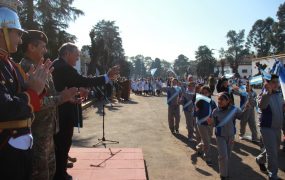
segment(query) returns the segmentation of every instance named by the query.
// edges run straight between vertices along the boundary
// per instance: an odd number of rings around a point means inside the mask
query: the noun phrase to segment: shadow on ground
[[[235,177],[237,178],[236,179],[240,179],[242,177],[241,174],[246,174],[247,177],[251,177],[251,179],[258,179],[256,180],[265,179],[261,175],[256,172],[253,168],[246,164],[242,162],[242,158],[236,155],[238,154],[241,156],[249,156],[250,153],[253,156],[257,156],[260,152],[260,150],[256,148],[250,147],[244,144],[237,142],[235,142],[233,152],[231,155],[230,162],[230,166],[229,173],[231,177]],[[213,137],[212,139],[212,143],[210,153],[211,151],[212,160],[213,164],[212,169],[219,173],[218,158],[218,152],[216,146],[216,141]],[[175,134],[174,136],[181,141],[187,146],[194,150],[196,150],[196,143],[194,142],[189,142],[187,137],[181,134]],[[197,154],[198,153],[193,153],[191,156],[191,160],[193,165],[196,165],[198,158],[204,159]],[[195,170],[201,174],[205,176],[212,176],[212,174],[202,169],[196,167]],[[237,172],[236,173],[235,169],[239,169],[241,171]],[[231,179],[235,179],[235,178],[231,178]]]

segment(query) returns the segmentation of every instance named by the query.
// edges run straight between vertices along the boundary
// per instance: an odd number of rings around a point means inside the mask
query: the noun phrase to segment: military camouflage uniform
[[[40,111],[35,113],[35,119],[32,125],[32,132],[34,140],[33,149],[32,147],[33,153],[33,166],[32,179],[37,180],[52,180],[55,173],[56,168],[55,153],[53,135],[59,131],[58,124],[58,118],[57,105],[60,105],[61,100],[56,91],[54,87],[53,81],[51,75],[47,80],[45,89],[46,93],[42,100],[42,105]],[[26,58],[23,58],[20,63],[23,68],[26,73],[34,62]]]

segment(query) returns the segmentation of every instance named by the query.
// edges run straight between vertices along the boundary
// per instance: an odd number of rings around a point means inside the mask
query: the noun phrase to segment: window
[[[247,69],[242,69],[242,73],[247,73]]]

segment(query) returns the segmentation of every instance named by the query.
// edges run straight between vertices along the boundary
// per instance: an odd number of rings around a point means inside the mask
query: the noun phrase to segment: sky
[[[115,25],[119,27],[120,34],[125,52],[125,55],[130,57],[140,54],[154,58],[158,58],[173,62],[182,53],[191,60],[195,60],[195,51],[202,45],[206,45],[213,50],[214,56],[218,58],[218,50],[223,47],[227,50],[227,40],[226,35],[229,30],[235,30],[237,31],[245,29],[246,37],[256,20],[271,17],[277,20],[276,13],[280,4],[285,2],[281,0],[74,0],[73,6],[85,12],[85,14],[69,24],[68,32],[77,36],[77,40],[76,44],[81,48],[81,46],[91,44],[89,33],[93,26],[101,20],[105,20],[116,21]]]

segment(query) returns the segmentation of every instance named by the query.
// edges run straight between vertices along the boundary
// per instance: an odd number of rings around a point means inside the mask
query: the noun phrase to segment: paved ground
[[[218,171],[217,158],[218,154],[215,145],[215,141],[213,138],[212,154],[214,163],[214,167],[208,167],[204,161],[195,153],[195,143],[188,143],[186,136],[185,119],[182,112],[180,127],[181,135],[174,136],[169,132],[167,120],[167,109],[165,97],[146,97],[131,95],[132,101],[125,103],[117,103],[112,107],[107,105],[106,109],[105,124],[106,138],[120,141],[120,144],[108,144],[107,147],[111,147],[142,148],[143,150],[148,176],[150,180],[176,180],[219,179]],[[255,157],[259,152],[259,147],[249,142],[236,139],[235,148],[231,159],[230,174],[231,179],[246,179],[257,180],[266,179],[266,176],[260,172],[258,167],[255,162]],[[75,128],[73,146],[78,147],[90,147],[97,142],[97,139],[102,137],[102,117],[99,112],[102,110],[102,103],[97,103],[95,108],[91,107],[84,111],[84,127],[79,134]],[[280,167],[279,176],[285,178],[285,153],[280,152]]]

